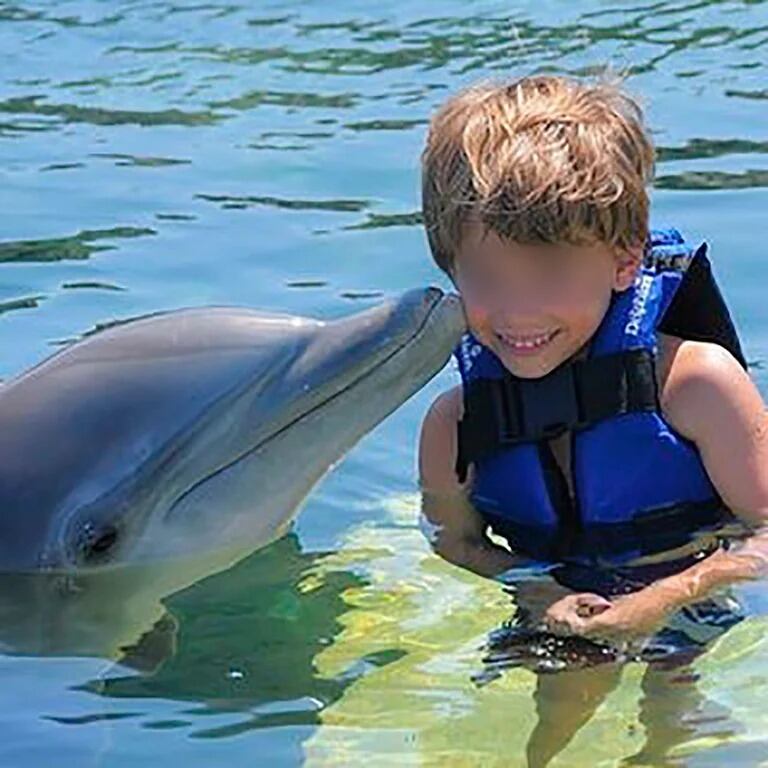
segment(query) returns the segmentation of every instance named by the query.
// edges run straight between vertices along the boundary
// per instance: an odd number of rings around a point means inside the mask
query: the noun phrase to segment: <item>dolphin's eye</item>
[[[78,553],[81,561],[88,564],[97,562],[108,555],[115,545],[118,539],[118,529],[111,525],[96,525],[89,522],[84,525],[82,529],[78,549]]]

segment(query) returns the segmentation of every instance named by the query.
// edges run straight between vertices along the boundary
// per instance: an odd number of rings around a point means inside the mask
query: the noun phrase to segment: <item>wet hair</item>
[[[647,238],[649,202],[647,188],[653,176],[654,151],[639,104],[623,90],[617,78],[588,82],[557,76],[530,76],[507,83],[481,83],[459,92],[442,105],[432,119],[422,159],[422,209],[428,240],[436,264],[450,275],[466,224],[476,221],[505,239],[525,244],[570,243],[581,245],[600,242],[625,252],[642,246]]]

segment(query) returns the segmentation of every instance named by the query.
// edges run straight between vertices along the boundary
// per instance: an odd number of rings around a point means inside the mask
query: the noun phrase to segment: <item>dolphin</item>
[[[357,441],[418,390],[443,367],[466,326],[460,300],[435,288],[418,289],[368,310],[332,321],[263,313],[243,308],[206,308],[171,311],[133,320],[89,335],[0,387],[0,573],[26,601],[44,600],[49,621],[56,621],[51,608],[66,594],[70,614],[92,592],[100,597],[79,619],[84,634],[106,611],[122,644],[158,611],[145,612],[146,605],[227,567],[286,533],[309,490]],[[106,643],[83,639],[56,643],[53,628],[37,630],[38,638],[28,647],[57,646],[76,653],[77,645],[99,654]],[[18,606],[0,606],[0,613],[19,617]],[[65,623],[71,635],[78,620],[74,615]],[[18,643],[0,638],[7,650]]]

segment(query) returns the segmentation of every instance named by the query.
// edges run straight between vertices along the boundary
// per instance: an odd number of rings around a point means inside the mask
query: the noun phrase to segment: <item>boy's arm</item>
[[[672,427],[696,444],[707,472],[724,503],[734,514],[753,529],[754,533],[742,546],[718,553],[686,570],[659,583],[681,593],[680,601],[690,602],[721,586],[740,580],[755,578],[768,570],[768,413],[758,390],[747,373],[729,352],[714,344],[687,341],[679,344],[663,391],[662,408]]]
[[[471,503],[468,495],[472,472],[464,484],[459,483],[454,469],[457,452],[457,422],[461,418],[462,404],[461,388],[457,387],[438,397],[431,406],[422,424],[419,452],[419,471],[422,494],[422,527],[435,552],[450,562],[484,576],[494,577],[520,564],[520,560],[508,550],[493,543],[486,535],[487,525]]]
[[[761,397],[750,377],[728,352],[713,344],[686,341],[677,344],[662,395],[662,408],[672,427],[696,444],[708,473],[723,501],[735,515],[753,528],[754,532],[742,545],[719,551],[682,572],[655,582],[639,592],[618,599],[611,608],[592,618],[579,618],[575,605],[552,606],[552,626],[581,634],[607,636],[650,632],[656,628],[669,614],[721,587],[768,573],[768,417]]]

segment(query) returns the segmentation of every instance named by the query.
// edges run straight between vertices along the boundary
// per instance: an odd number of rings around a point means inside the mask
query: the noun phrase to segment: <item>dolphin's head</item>
[[[14,569],[92,570],[145,561],[226,551],[221,568],[284,533],[309,489],[352,445],[428,381],[445,363],[465,328],[460,300],[433,288],[416,290],[368,310],[330,322],[223,309],[181,311],[126,324],[84,340],[15,382],[16,404],[0,389],[0,422],[23,403],[41,438],[33,443],[38,453],[24,470],[35,469],[41,490],[34,528],[16,524],[14,536],[36,540],[16,547]],[[47,377],[55,381],[57,408],[39,408],[34,396]],[[44,438],[47,429],[49,439],[63,440],[69,451],[51,451]],[[207,557],[207,572],[217,569]]]

